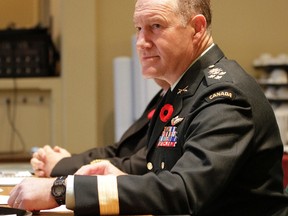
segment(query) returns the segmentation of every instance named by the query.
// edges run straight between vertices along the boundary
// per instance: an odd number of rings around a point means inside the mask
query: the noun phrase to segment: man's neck
[[[172,86],[171,84],[171,91],[173,91],[173,90],[184,75],[187,71],[195,62],[209,51],[215,44],[213,43],[203,51],[200,56],[193,61],[186,70],[186,71],[182,73],[182,74]]]

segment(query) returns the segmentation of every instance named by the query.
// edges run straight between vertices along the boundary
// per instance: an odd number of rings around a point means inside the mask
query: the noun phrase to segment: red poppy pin
[[[155,109],[153,109],[148,113],[147,117],[149,120],[152,119],[153,116],[155,112]]]
[[[165,123],[166,122],[170,119],[173,113],[174,109],[172,105],[170,104],[166,104],[161,108],[160,115],[160,120]]]

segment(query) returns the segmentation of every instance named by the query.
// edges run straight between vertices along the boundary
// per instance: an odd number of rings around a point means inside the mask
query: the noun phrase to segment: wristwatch
[[[59,206],[65,204],[66,189],[65,178],[66,180],[67,176],[60,176],[62,177],[57,177],[57,178],[54,182],[52,187],[51,188],[51,193],[55,200],[58,204]]]

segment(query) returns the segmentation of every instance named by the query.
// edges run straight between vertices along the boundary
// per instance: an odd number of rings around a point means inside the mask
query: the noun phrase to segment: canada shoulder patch
[[[221,90],[223,91],[218,91],[212,94],[207,97],[206,96],[206,101],[209,102],[213,101],[213,100],[221,98],[233,100],[235,97],[234,91],[233,93],[231,90]]]

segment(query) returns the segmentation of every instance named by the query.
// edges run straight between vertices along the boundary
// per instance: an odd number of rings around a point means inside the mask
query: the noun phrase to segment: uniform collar
[[[197,59],[192,62],[192,65],[191,63],[187,70],[183,73],[182,74],[178,79],[172,86],[171,84],[171,91],[173,91],[173,90],[184,75],[188,70],[188,69],[192,67],[195,62],[196,62],[215,45],[216,44],[212,43]]]

